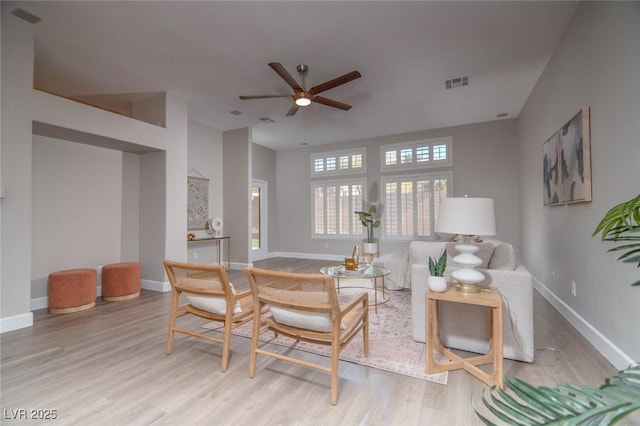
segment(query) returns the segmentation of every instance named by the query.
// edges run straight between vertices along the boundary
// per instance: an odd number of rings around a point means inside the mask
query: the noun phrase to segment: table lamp
[[[462,235],[463,239],[462,243],[455,246],[456,250],[460,253],[451,260],[461,267],[450,274],[459,283],[454,287],[459,291],[469,293],[477,293],[481,289],[476,285],[485,279],[483,274],[473,268],[482,264],[482,260],[473,254],[480,248],[472,242],[473,237],[478,235],[489,236],[495,235],[495,223],[494,200],[489,198],[454,197],[443,199],[441,202],[437,228],[437,232],[456,234]]]

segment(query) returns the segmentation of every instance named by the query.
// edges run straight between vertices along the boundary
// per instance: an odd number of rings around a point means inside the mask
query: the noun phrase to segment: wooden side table
[[[503,388],[503,340],[502,301],[499,291],[494,287],[487,287],[478,293],[463,293],[450,286],[447,291],[439,293],[428,290],[426,294],[426,305],[427,313],[425,326],[427,331],[426,346],[426,361],[425,370],[427,374],[431,374],[459,369],[463,369],[489,385],[496,385]],[[488,307],[490,311],[490,335],[489,350],[487,354],[463,358],[443,346],[440,340],[438,317],[439,305],[440,301],[468,304]],[[434,350],[449,358],[450,362],[436,363],[434,357]],[[493,374],[488,374],[476,366],[493,363]]]

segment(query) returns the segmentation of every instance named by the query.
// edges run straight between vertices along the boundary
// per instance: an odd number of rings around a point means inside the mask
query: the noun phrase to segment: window
[[[412,240],[432,236],[435,231],[441,200],[448,197],[452,178],[450,172],[443,173],[382,177],[383,196],[385,207],[383,219],[383,238],[390,240]]]
[[[365,160],[366,148],[360,148],[351,150],[326,153],[311,154],[311,176],[314,177],[337,175],[361,174],[366,173]]]
[[[432,139],[420,141],[381,146],[381,156],[382,162],[381,167],[381,171],[400,170],[422,168],[452,166],[451,151],[452,140],[450,136],[444,138]]]
[[[362,209],[363,195],[365,184],[365,179],[351,179],[353,180],[327,181],[318,181],[312,182],[312,222],[313,226],[312,237],[320,238],[352,238],[356,236],[362,236],[363,227],[354,212]]]

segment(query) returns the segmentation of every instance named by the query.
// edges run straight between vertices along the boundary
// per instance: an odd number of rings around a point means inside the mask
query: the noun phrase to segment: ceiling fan
[[[273,62],[268,64],[282,79],[294,89],[294,95],[263,95],[239,96],[241,100],[286,97],[291,97],[295,102],[285,116],[292,116],[298,111],[299,107],[307,106],[314,102],[344,110],[349,110],[352,106],[341,102],[318,95],[320,93],[344,84],[361,77],[361,75],[358,71],[354,71],[312,87],[308,90],[305,89],[305,78],[308,71],[308,66],[301,64],[295,67],[301,77],[301,86],[295,80],[280,63]]]

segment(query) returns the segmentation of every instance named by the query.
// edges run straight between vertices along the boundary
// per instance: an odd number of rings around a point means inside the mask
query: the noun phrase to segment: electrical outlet
[[[328,249],[329,247],[329,243],[326,242],[324,246],[325,249]]]
[[[198,260],[198,253],[199,252],[195,251],[193,253],[193,258],[194,260]]]
[[[572,281],[571,284],[571,292],[572,296],[576,297],[576,285],[575,281]]]

